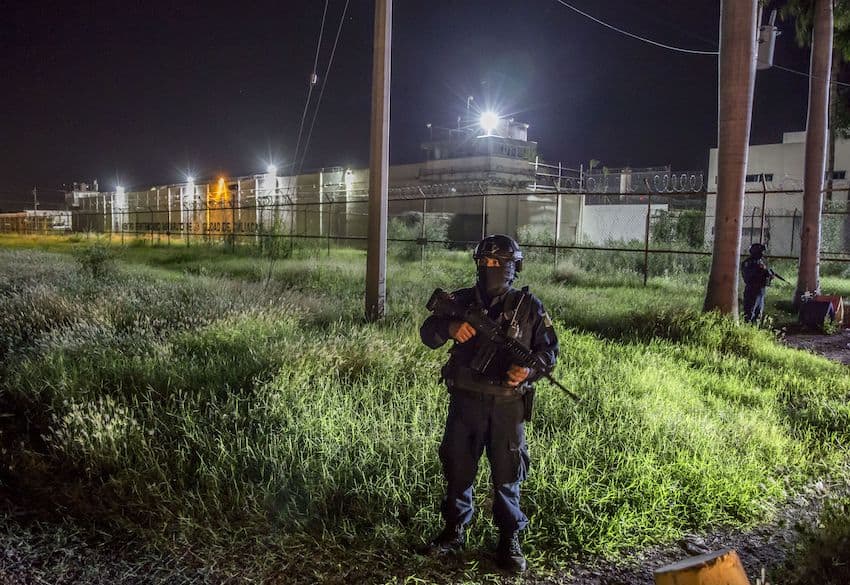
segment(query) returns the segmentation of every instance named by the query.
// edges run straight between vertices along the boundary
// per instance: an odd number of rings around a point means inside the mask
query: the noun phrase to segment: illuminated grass
[[[100,281],[82,276],[70,256],[0,250],[0,402],[4,435],[16,439],[3,461],[16,485],[101,524],[121,526],[156,542],[220,543],[242,538],[339,542],[363,551],[385,546],[398,553],[439,527],[437,504],[443,486],[436,454],[448,399],[436,376],[445,353],[425,349],[416,332],[433,286],[459,287],[470,274],[468,256],[444,251],[437,262],[391,263],[388,320],[375,326],[362,323],[363,252],[335,251],[329,260],[312,252],[274,263],[268,287],[265,283],[269,261],[199,249],[195,258],[181,249],[125,249],[120,273]],[[556,375],[585,399],[577,406],[551,386],[541,385],[535,417],[528,430],[533,463],[523,500],[532,524],[525,542],[531,557],[556,564],[582,551],[609,555],[722,524],[746,525],[769,515],[774,506],[809,478],[837,469],[850,438],[850,381],[844,367],[775,344],[768,333],[697,313],[703,284],[689,280],[654,279],[646,290],[623,277],[612,284],[586,274],[569,286],[539,262],[522,275],[549,307],[561,339],[562,355]],[[473,543],[483,544],[493,535],[487,510],[472,529]],[[486,462],[478,478],[479,507],[488,508]]]

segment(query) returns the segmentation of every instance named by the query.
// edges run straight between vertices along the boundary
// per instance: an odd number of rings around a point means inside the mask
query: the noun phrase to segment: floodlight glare
[[[482,129],[489,136],[497,127],[499,123],[500,117],[494,112],[490,111],[486,111],[481,114],[480,119],[480,125]]]
[[[276,174],[277,170],[277,169],[276,165],[272,164],[269,164],[267,168],[267,173],[272,174]]]
[[[188,183],[194,183],[195,179],[193,176],[189,175],[186,178]]]

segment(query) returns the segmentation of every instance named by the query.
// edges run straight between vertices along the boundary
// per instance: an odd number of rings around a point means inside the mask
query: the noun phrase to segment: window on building
[[[832,172],[832,180],[844,180],[846,177],[846,170],[837,170]],[[825,179],[829,181],[829,172],[827,171],[825,175]]]
[[[747,174],[745,181],[748,183],[761,183],[763,178],[765,182],[772,182],[774,177],[774,173],[760,173],[756,174]]]

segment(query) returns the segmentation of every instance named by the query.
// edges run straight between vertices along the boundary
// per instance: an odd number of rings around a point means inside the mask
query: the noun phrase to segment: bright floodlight
[[[491,134],[497,127],[499,123],[500,117],[494,112],[490,111],[486,111],[481,114],[480,119],[480,125],[481,127],[487,135]]]
[[[269,164],[267,168],[267,173],[272,174],[276,174],[277,170],[277,169],[276,165],[272,164]]]
[[[188,183],[194,183],[195,179],[193,176],[189,175],[186,178]]]

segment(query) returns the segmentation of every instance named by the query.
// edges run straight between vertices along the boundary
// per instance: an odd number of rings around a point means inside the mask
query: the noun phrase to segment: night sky
[[[291,161],[304,105],[324,4],[322,0],[227,2],[46,2],[13,0],[4,4],[0,35],[0,166],[4,179],[0,191],[0,208],[9,209],[25,205],[35,184],[44,202],[61,201],[61,184],[98,178],[101,189],[182,181],[187,168],[199,177],[250,174],[263,170],[270,159],[282,166]],[[418,161],[426,123],[451,127],[466,110],[466,97],[531,124],[529,137],[539,142],[542,157],[576,166],[595,157],[610,167],[670,165],[679,170],[703,170],[716,139],[717,57],[684,55],[649,46],[599,26],[551,0],[396,0],[394,7],[391,142],[391,163]],[[304,168],[368,164],[373,1],[351,0]],[[719,0],[655,0],[606,1],[572,0],[573,5],[621,28],[665,43],[703,50],[717,49]],[[757,74],[752,143],[779,141],[782,132],[804,129],[808,79],[774,69]],[[776,63],[798,70],[808,70],[808,51],[796,48],[791,23],[780,23],[785,32],[778,40]],[[323,75],[345,0],[331,0],[318,71]]]

